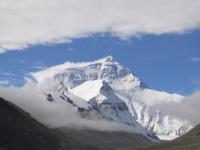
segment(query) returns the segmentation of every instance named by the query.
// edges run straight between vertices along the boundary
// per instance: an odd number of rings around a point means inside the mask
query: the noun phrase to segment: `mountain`
[[[140,150],[199,150],[200,148],[200,125],[197,126],[193,129],[184,135],[172,141],[163,143],[157,145],[151,146],[144,148],[140,148],[138,149],[134,147],[129,149],[125,149],[128,150],[137,150],[135,149]]]
[[[152,142],[143,136],[139,134],[128,133],[124,132],[111,132],[90,130],[86,129],[80,130],[73,128],[56,128],[52,129],[48,128],[34,119],[31,115],[15,105],[7,101],[0,97],[0,150],[60,150],[64,150],[68,149],[73,150],[109,150],[130,147],[136,148],[146,146],[152,144]]]
[[[37,84],[40,89],[46,93],[59,93],[63,95],[71,94],[79,98],[79,102],[84,103],[84,106],[88,105],[99,113],[115,121],[123,123],[138,129],[146,135],[152,137],[155,135],[161,139],[173,139],[180,136],[189,131],[193,126],[188,122],[170,115],[155,106],[164,103],[177,103],[182,102],[183,96],[176,94],[171,94],[151,89],[144,83],[131,71],[124,67],[114,60],[112,56],[107,56],[107,57],[91,62],[86,62],[76,63],[68,62],[37,72],[31,74],[31,79]]]
[[[115,121],[124,123],[132,127],[134,127],[135,131],[136,131],[145,135],[149,135],[153,136],[153,133],[148,132],[133,118],[131,113],[129,111],[127,106],[124,101],[123,101],[116,95],[114,91],[109,85],[106,81],[102,80],[97,80],[93,81],[89,81],[85,82],[79,86],[70,90],[70,91],[76,95],[81,95],[81,97],[89,103],[94,108],[103,114],[105,117],[110,118]],[[92,91],[89,89],[87,89],[91,87],[93,87]],[[87,92],[88,90],[89,92],[89,93]]]
[[[120,131],[133,133],[141,135],[145,137],[146,138],[153,140],[157,140],[157,137],[154,136],[154,134],[148,131],[143,127],[133,118],[132,118],[130,113],[128,110],[128,108],[125,103],[118,98],[112,90],[112,88],[104,81],[102,81],[100,85],[100,82],[99,84],[101,87],[99,95],[98,95],[89,101],[87,101],[79,97],[74,94],[72,94],[72,91],[68,91],[65,87],[61,88],[59,86],[58,92],[50,91],[48,89],[48,94],[46,94],[46,98],[50,103],[55,104],[60,102],[64,105],[71,106],[71,108],[67,107],[67,109],[71,109],[70,113],[70,117],[73,117],[74,117],[80,121],[74,121],[74,119],[72,118],[72,122],[69,121],[69,125],[73,123],[73,126],[77,126],[79,128],[83,128],[87,130],[92,128],[93,130],[114,131],[120,132]],[[90,125],[90,123],[92,124],[97,121],[96,125]],[[104,127],[103,128],[99,127],[102,124]],[[120,124],[111,124],[116,122]],[[65,89],[65,92],[64,90],[60,89]],[[77,114],[79,117],[77,118]],[[83,123],[86,122],[88,123]]]

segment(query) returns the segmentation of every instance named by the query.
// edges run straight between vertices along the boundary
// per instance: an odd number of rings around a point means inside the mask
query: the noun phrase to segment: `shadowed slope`
[[[11,150],[42,150],[46,149],[51,150],[55,150],[59,148],[59,143],[54,134],[47,128],[41,124],[39,123],[34,119],[27,113],[21,109],[14,105],[9,102],[5,101],[4,99],[0,98],[0,147]]]

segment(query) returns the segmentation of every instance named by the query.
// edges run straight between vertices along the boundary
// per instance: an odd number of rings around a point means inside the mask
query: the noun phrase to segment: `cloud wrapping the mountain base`
[[[103,131],[120,131],[137,133],[141,133],[141,131],[137,131],[133,128],[124,124],[123,124],[98,118],[94,118],[87,119],[83,118],[74,110],[75,108],[71,105],[65,101],[58,101],[50,102],[48,101],[43,93],[37,89],[36,85],[32,84],[27,84],[27,85],[21,88],[0,87],[0,97],[2,97],[7,100],[8,100],[32,115],[33,117],[42,123],[48,126],[53,128],[62,127],[71,127],[79,129],[91,129]]]
[[[26,48],[29,45],[67,42],[75,38],[85,37],[97,33],[110,33],[121,38],[127,38],[133,36],[137,36],[141,34],[156,34],[154,35],[169,33],[181,33],[186,32],[189,30],[195,29],[200,27],[200,4],[200,0],[108,0],[39,0],[41,1],[33,0],[1,0],[0,5],[0,20],[1,24],[0,33],[0,53],[12,50],[18,50]]]
[[[128,132],[141,133],[141,131],[136,131],[131,127],[124,124],[119,123],[98,118],[89,118],[91,119],[82,118],[79,114],[75,112],[74,108],[68,103],[64,101],[57,101],[51,102],[47,101],[45,95],[39,90],[35,84],[31,83],[27,83],[24,87],[20,88],[14,87],[0,87],[0,96],[13,103],[20,107],[29,113],[35,118],[39,121],[46,125],[50,127],[71,127],[80,129],[84,129],[86,128],[103,131],[123,131]],[[165,113],[171,116],[185,120],[189,121],[194,125],[200,124],[200,91],[196,91],[190,96],[184,98],[182,102],[177,102],[165,103],[154,105],[155,109],[160,109]]]
[[[191,122],[194,126],[198,124],[200,124],[200,91],[196,91],[190,96],[186,97],[181,101],[183,102],[177,103],[173,102],[169,103],[165,103],[161,104],[155,106],[155,108],[159,108],[160,109],[167,114],[168,114],[175,117],[187,120]]]

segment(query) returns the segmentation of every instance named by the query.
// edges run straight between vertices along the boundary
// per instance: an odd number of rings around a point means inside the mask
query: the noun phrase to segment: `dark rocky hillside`
[[[59,142],[55,135],[47,128],[41,124],[39,123],[28,114],[21,109],[17,107],[9,102],[4,100],[5,99],[0,98],[0,149],[11,150],[57,150],[59,147]]]
[[[85,129],[86,130],[79,130],[70,128],[54,129],[50,129],[40,123],[33,118],[27,113],[20,108],[0,97],[0,150],[111,150],[132,147],[136,148],[146,146],[153,143],[141,135],[130,133],[97,131]]]
[[[70,139],[68,138],[76,139],[79,143],[83,143],[86,145],[96,147],[101,150],[115,150],[124,148],[131,147],[137,148],[142,147],[149,145],[152,145],[152,142],[141,135],[131,133],[117,132],[113,132],[99,131],[84,129],[86,130],[80,130],[66,128],[60,129],[59,130],[61,133],[62,139]],[[63,143],[64,147],[67,142],[65,142]],[[94,150],[96,149],[91,149]]]
[[[74,139],[69,136],[65,136],[60,132],[50,129],[40,123],[33,118],[32,119],[31,115],[27,113],[18,107],[2,98],[0,98],[0,150],[81,150],[97,150],[97,148],[93,146],[80,143],[80,142]]]

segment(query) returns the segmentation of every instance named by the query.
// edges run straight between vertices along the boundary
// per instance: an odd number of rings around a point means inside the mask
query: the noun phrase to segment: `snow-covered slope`
[[[150,89],[137,77],[128,69],[123,67],[119,63],[114,60],[112,56],[108,56],[104,58],[93,62],[75,63],[71,63],[67,62],[64,64],[52,67],[45,70],[34,73],[32,73],[32,78],[37,82],[39,87],[42,89],[53,91],[57,91],[61,93],[66,90],[81,98],[97,109],[102,113],[107,116],[117,121],[119,121],[132,126],[136,125],[141,126],[149,130],[149,133],[155,132],[158,137],[162,139],[172,139],[183,134],[193,127],[187,122],[178,118],[171,116],[159,109],[158,105],[164,103],[178,103],[182,101],[183,96],[176,94],[171,94]]]
[[[129,108],[130,111],[133,115],[136,120],[146,128],[151,131],[154,131],[159,138],[161,139],[168,140],[173,139],[177,137],[182,135],[191,129],[193,127],[185,120],[183,120],[179,118],[175,118],[174,116],[170,116],[168,113],[164,112],[160,109],[159,110],[159,105],[163,105],[169,103],[180,103],[183,97],[179,95],[175,94],[170,94],[165,92],[161,92],[150,89],[136,89],[138,90],[126,92],[122,90],[123,91],[117,91],[119,97],[124,100]]]
[[[118,97],[109,85],[108,83],[102,80],[97,80],[93,81],[87,81],[79,86],[70,91],[76,95],[81,95],[81,97],[90,103],[94,108],[98,110],[106,116],[113,119],[113,120],[125,123],[131,126],[137,126],[138,123],[135,120],[131,115],[131,114],[128,110],[128,108],[124,102]],[[89,92],[88,94],[88,91],[91,91]],[[90,92],[92,93],[90,94],[89,94]]]

